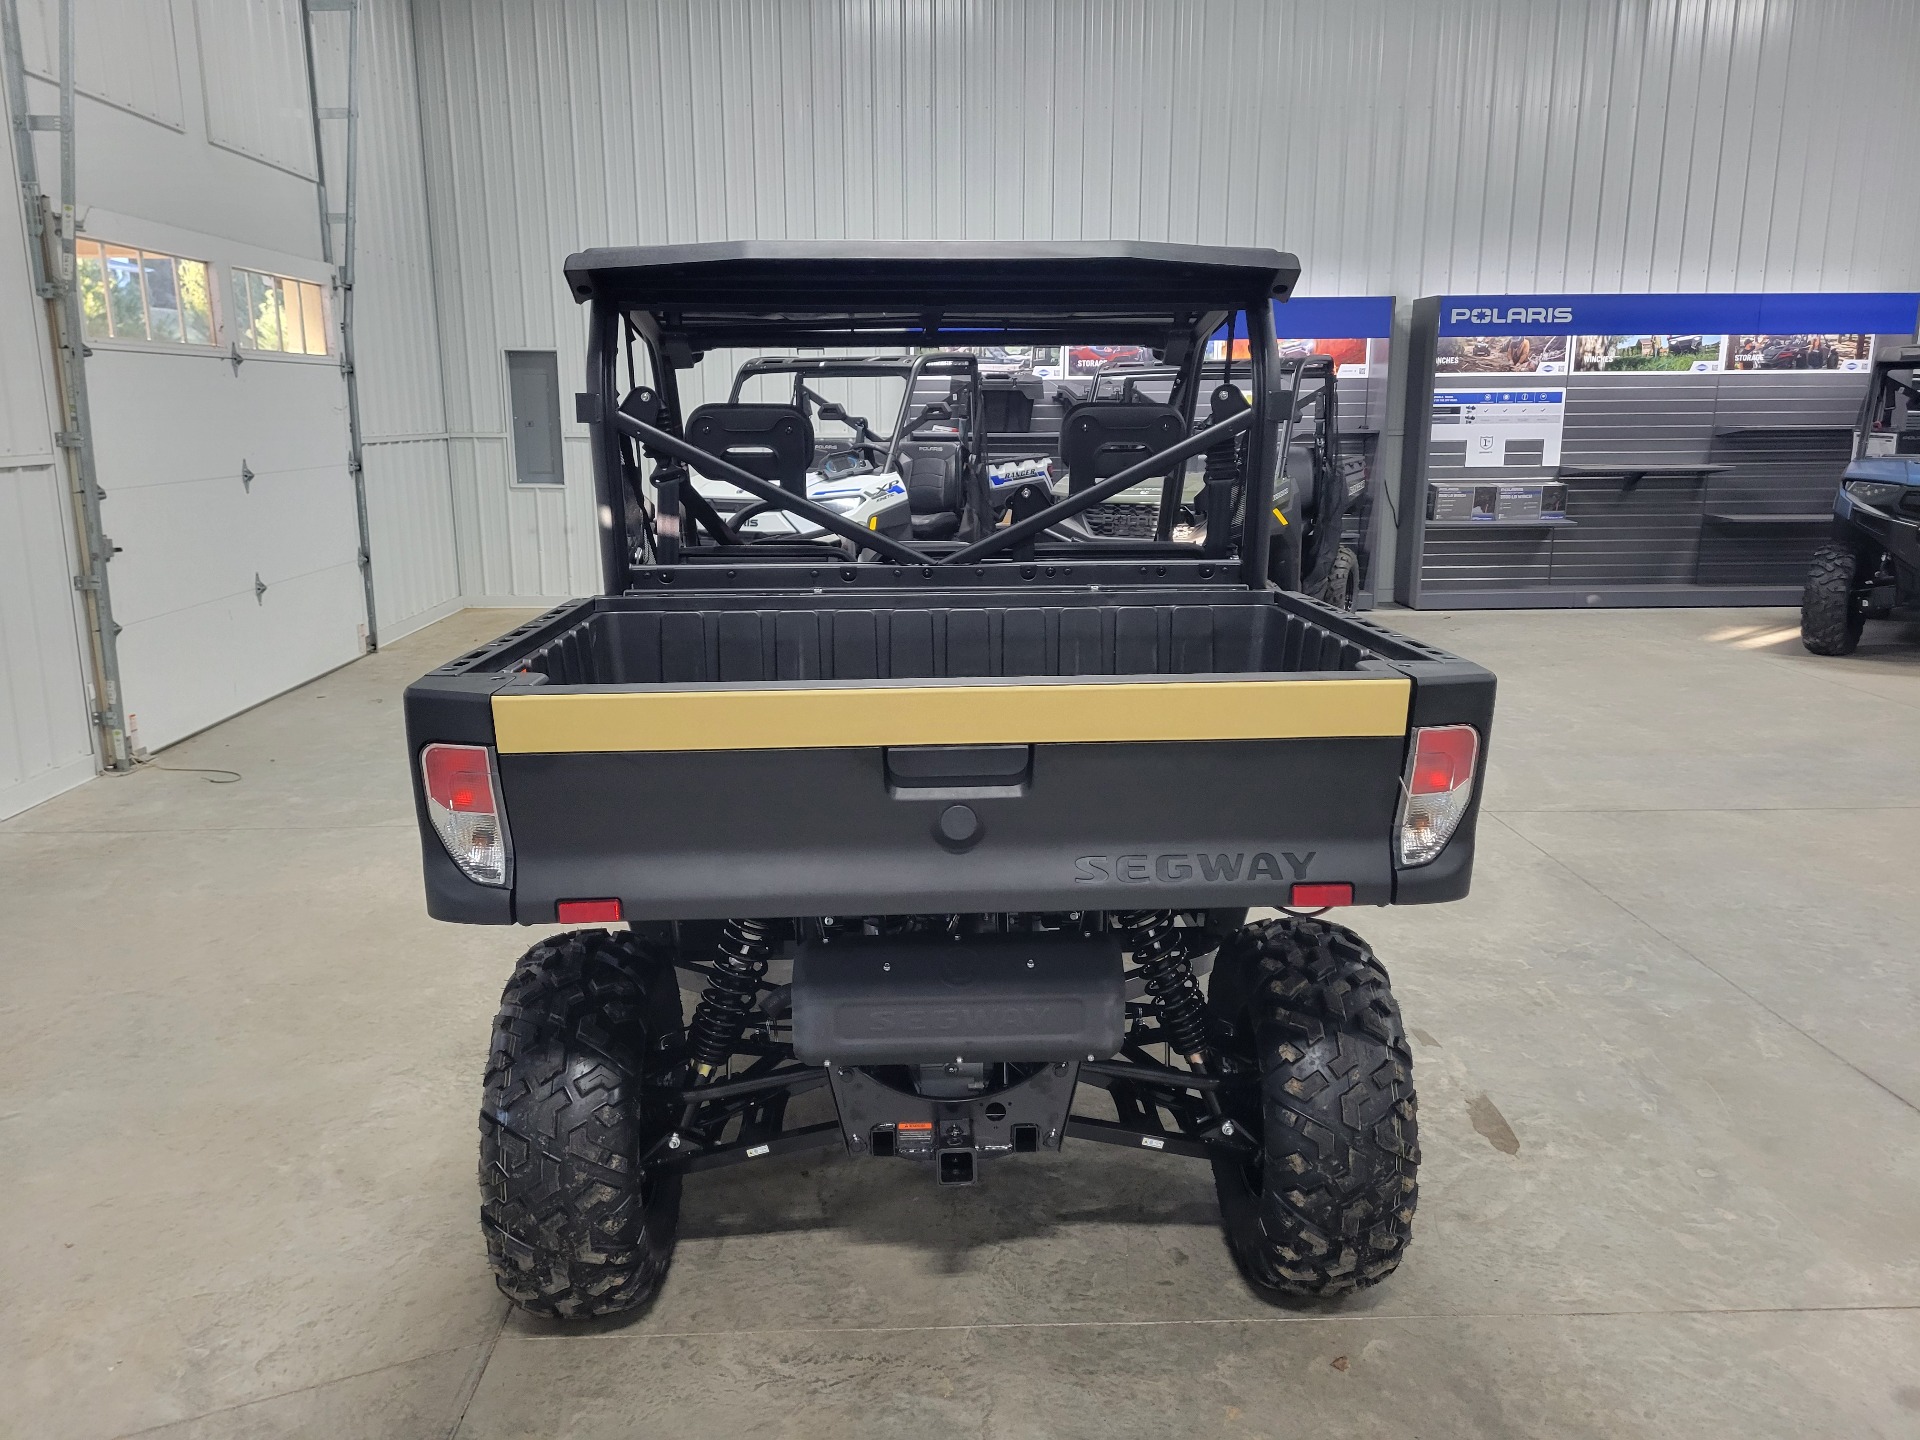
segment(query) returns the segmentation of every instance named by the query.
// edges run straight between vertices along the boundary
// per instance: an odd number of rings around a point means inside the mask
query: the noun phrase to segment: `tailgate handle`
[[[886,779],[891,795],[903,799],[1009,798],[1024,794],[1031,777],[1032,745],[977,745],[888,747],[884,750]]]

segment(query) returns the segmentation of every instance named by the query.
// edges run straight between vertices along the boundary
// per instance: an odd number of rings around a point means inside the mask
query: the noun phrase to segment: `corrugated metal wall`
[[[585,456],[571,443],[566,495],[511,486],[502,351],[557,347],[571,376],[582,328],[558,275],[563,256],[581,245],[751,237],[1117,237],[1282,245],[1303,258],[1303,294],[1622,290],[1913,288],[1920,280],[1920,194],[1910,182],[1910,143],[1887,112],[1920,76],[1920,8],[1906,0],[1467,0],[1451,3],[1237,0],[781,0],[413,0],[463,587],[469,595],[559,594],[593,585]]]
[[[462,597],[441,363],[410,10],[405,0],[362,0],[357,256],[356,323],[364,461],[377,608],[383,639],[393,639],[458,607]],[[329,44],[317,56],[326,93],[340,94],[340,50]],[[329,175],[340,177],[345,158],[336,151],[340,127],[329,126]],[[320,33],[329,43],[345,32],[337,25]]]
[[[194,0],[195,33],[201,62],[207,141],[310,180],[315,177],[312,115],[308,99],[303,22],[298,0]]]
[[[66,487],[53,442],[53,380],[42,305],[33,292],[25,220],[19,203],[13,146],[0,157],[0,183],[7,187],[0,208],[0,818],[23,809],[93,774],[92,743],[72,585]]]

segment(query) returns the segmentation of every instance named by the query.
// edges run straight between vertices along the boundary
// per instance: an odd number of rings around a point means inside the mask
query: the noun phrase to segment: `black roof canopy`
[[[1270,249],[1101,241],[951,242],[884,241],[736,241],[688,245],[597,249],[570,256],[564,269],[576,300],[607,300],[694,349],[786,343],[833,345],[889,340],[916,343],[984,341],[1165,344],[1171,335],[1212,328],[1220,313],[1288,297],[1298,277],[1294,256]]]

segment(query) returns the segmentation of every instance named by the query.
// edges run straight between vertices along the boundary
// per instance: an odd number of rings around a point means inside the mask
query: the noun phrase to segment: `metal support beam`
[[[73,583],[82,598],[95,698],[93,713],[104,768],[122,773],[132,768],[117,650],[118,627],[113,618],[107,566],[115,549],[103,531],[86,381],[83,317],[76,277],[75,39],[74,0],[61,0],[59,7],[59,113],[55,116],[29,114],[17,0],[0,0],[0,26],[9,106],[36,293],[46,302],[60,410],[57,441],[73,511],[78,567]],[[60,206],[56,215],[40,184],[32,135],[35,130],[58,133],[60,148]]]
[[[357,141],[359,83],[358,56],[359,5],[356,0],[302,0],[303,36],[315,157],[316,197],[323,258],[336,269],[336,311],[341,343],[341,367],[346,389],[349,432],[348,468],[354,491],[359,546],[358,560],[363,582],[368,651],[377,650],[379,642],[363,449],[363,433],[355,356],[355,297]],[[316,54],[315,15],[345,15],[345,104],[322,106]],[[343,166],[336,189],[329,184],[324,125],[342,125]],[[342,227],[337,247],[334,226]]]
[[[1066,1122],[1065,1133],[1067,1138],[1093,1141],[1138,1149],[1143,1148],[1192,1159],[1212,1159],[1217,1148],[1203,1140],[1172,1132],[1154,1133],[1107,1121],[1074,1115]]]

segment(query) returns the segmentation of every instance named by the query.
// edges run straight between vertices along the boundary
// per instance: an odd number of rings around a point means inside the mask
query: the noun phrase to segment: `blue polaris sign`
[[[1275,334],[1284,338],[1307,339],[1387,338],[1391,335],[1394,304],[1392,296],[1362,297],[1298,297],[1273,304]],[[1232,329],[1235,339],[1248,336],[1244,313],[1236,315]]]
[[[1896,336],[1913,334],[1920,311],[1920,293],[1788,293],[1440,296],[1439,335],[1446,336],[1486,335],[1713,334],[1750,334],[1859,333]]]

